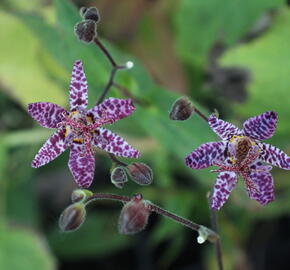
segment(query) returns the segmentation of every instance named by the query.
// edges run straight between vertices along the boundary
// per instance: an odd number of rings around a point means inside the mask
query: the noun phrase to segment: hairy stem
[[[198,232],[202,229],[206,229],[207,233],[207,239],[211,242],[215,243],[214,242],[218,241],[219,236],[213,231],[210,229],[205,227],[205,226],[197,224],[185,218],[179,216],[160,207],[154,204],[149,201],[145,200],[146,203],[149,210],[172,220],[178,223]],[[89,197],[86,202],[86,205],[94,201],[99,200],[109,200],[118,201],[124,203],[130,202],[132,198],[126,196],[108,193],[95,193]],[[139,194],[137,194],[141,196],[143,195]]]

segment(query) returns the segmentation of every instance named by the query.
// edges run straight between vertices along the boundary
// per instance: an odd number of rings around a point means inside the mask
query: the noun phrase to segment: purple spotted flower
[[[77,184],[82,187],[89,187],[93,181],[95,164],[94,152],[95,146],[101,149],[119,156],[131,158],[137,158],[140,154],[121,137],[102,127],[105,124],[111,124],[121,119],[130,115],[136,109],[130,99],[123,99],[111,98],[107,99],[102,103],[88,110],[87,111],[88,95],[87,82],[81,61],[76,61],[74,64],[70,86],[70,112],[55,104],[47,102],[40,102],[29,104],[28,109],[29,114],[42,126],[48,128],[56,128],[57,130],[45,143],[36,155],[32,162],[32,167],[37,168],[48,163],[57,157],[68,148],[70,147],[70,155],[68,165]]]
[[[222,139],[222,141],[203,144],[185,158],[187,166],[193,169],[202,169],[214,165],[220,168],[212,171],[219,172],[213,190],[211,206],[213,210],[219,210],[228,198],[230,193],[236,186],[239,176],[243,177],[249,197],[259,202],[260,204],[265,205],[274,200],[274,192],[273,179],[270,170],[273,168],[269,165],[264,165],[263,162],[265,162],[283,169],[290,170],[290,157],[279,149],[269,144],[260,141],[271,138],[275,131],[278,118],[275,112],[269,111],[255,117],[251,118],[244,122],[242,131],[230,123],[217,118],[214,113],[208,118],[208,122],[213,131]]]

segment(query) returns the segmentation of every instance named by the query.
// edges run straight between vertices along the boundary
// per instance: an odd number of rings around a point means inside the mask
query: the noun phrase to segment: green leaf
[[[38,56],[37,52],[39,48],[37,38],[35,38],[25,26],[13,16],[3,12],[0,12],[0,24],[6,26],[1,30],[0,37],[1,41],[0,46],[0,56],[1,60],[0,73],[0,79],[3,86],[1,89],[5,89],[8,94],[14,98],[21,104],[25,106],[29,103],[42,100],[51,101],[62,105],[66,102],[65,93],[64,95],[56,83],[46,76],[44,71],[41,65],[38,61]],[[25,40],[25,48],[21,41]]]
[[[92,215],[91,212],[80,229],[72,233],[61,233],[58,229],[54,229],[49,236],[49,240],[50,244],[58,256],[65,258],[72,258],[70,257],[79,258],[95,256],[101,257],[119,250],[127,246],[132,238],[132,236],[128,236],[120,235],[117,230],[117,225],[118,219],[116,215],[111,216],[101,212],[97,212]]]
[[[241,45],[228,51],[221,59],[222,66],[239,66],[243,68],[250,69],[251,73],[251,80],[248,89],[248,98],[246,102],[240,105],[234,106],[244,118],[248,118],[249,116],[256,115],[268,110],[276,110],[279,114],[279,123],[276,135],[274,136],[274,140],[281,145],[281,139],[283,136],[285,143],[288,139],[290,130],[289,119],[289,89],[290,81],[289,73],[290,65],[286,56],[289,54],[289,50],[288,45],[290,42],[289,30],[290,26],[290,12],[287,10],[282,10],[277,15],[271,28],[260,38],[249,43]]]
[[[0,229],[0,269],[19,270],[31,270],[33,269],[50,270],[56,269],[55,262],[53,258],[47,249],[42,239],[34,233],[30,231],[26,231],[22,229],[8,228],[1,226]]]
[[[202,65],[206,64],[208,54],[209,50],[216,41],[221,40],[230,46],[238,40],[242,38],[251,28],[264,11],[270,8],[281,6],[286,1],[282,0],[259,0],[255,1],[249,0],[193,0],[182,0],[176,14],[177,48],[184,61],[198,65]]]

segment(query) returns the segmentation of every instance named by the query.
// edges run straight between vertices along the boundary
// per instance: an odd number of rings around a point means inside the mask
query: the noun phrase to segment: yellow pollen
[[[84,142],[85,141],[81,138],[77,138],[72,141],[78,143],[82,144]]]

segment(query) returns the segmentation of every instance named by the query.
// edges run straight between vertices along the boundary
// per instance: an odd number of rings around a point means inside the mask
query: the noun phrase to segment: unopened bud
[[[191,115],[193,110],[191,102],[187,97],[182,97],[178,99],[177,99],[172,106],[172,107],[169,114],[169,118],[172,120],[180,120],[182,121],[188,119]]]
[[[84,222],[86,214],[85,205],[82,203],[74,203],[65,209],[60,216],[59,221],[59,226],[62,232],[69,232],[77,230],[82,224]]]
[[[116,187],[120,188],[120,189],[124,187],[125,182],[129,181],[128,180],[127,175],[123,167],[117,167],[113,169],[111,173],[111,181]]]
[[[200,225],[200,227],[198,231],[199,235],[197,238],[197,242],[200,244],[204,243],[207,240],[212,243],[215,243],[219,238],[218,234],[213,231],[210,229],[204,226]]]
[[[84,21],[77,23],[74,28],[75,33],[78,38],[79,39],[87,43],[89,43],[93,41],[97,34],[96,29],[96,22],[92,20],[84,20]]]
[[[85,189],[76,189],[78,190],[74,190],[71,195],[71,200],[73,203],[78,202],[85,202],[85,200],[89,197],[93,195],[94,194],[90,191]]]
[[[151,168],[145,164],[143,163],[132,163],[126,167],[127,169],[128,174],[130,175],[133,181],[141,185],[148,185],[152,183],[153,179],[153,173]]]
[[[148,207],[147,206],[146,201],[144,201],[141,194],[136,194],[131,200],[131,201],[126,203],[121,211],[120,217],[119,218],[118,229],[119,233],[124,234],[133,234],[137,233],[141,231],[146,227],[150,213],[150,211]]]
[[[100,17],[98,9],[96,7],[92,7],[86,8],[88,7],[82,7],[80,10],[80,14],[86,21],[87,19],[95,21],[97,24],[100,20]]]

